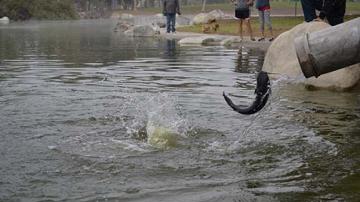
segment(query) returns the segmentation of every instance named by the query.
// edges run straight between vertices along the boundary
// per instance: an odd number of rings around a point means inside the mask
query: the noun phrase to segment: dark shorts
[[[250,10],[248,9],[243,10],[245,9],[243,9],[239,10],[241,9],[236,9],[235,12],[235,17],[240,19],[244,19],[249,18],[250,14]]]

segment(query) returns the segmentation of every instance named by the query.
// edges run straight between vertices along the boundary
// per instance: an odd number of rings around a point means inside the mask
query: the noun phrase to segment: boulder
[[[179,15],[177,15],[176,20],[176,25],[182,26],[186,25],[190,25],[191,21],[189,18]]]
[[[110,18],[113,19],[119,19],[120,18],[120,14],[116,12],[115,12],[111,14]]]
[[[134,36],[134,29],[130,29],[123,32],[123,33],[128,36]]]
[[[265,58],[263,66],[263,70],[267,72],[272,73],[270,77],[276,78],[282,75],[289,77],[298,78],[300,77],[305,78],[302,73],[300,65],[297,58],[294,43],[294,39],[299,36],[304,35],[302,34],[314,32],[331,26],[323,22],[312,22],[310,23],[303,23],[296,26],[290,30],[279,35],[272,43],[268,49]],[[326,74],[322,75],[318,78],[314,78],[304,79],[304,84],[320,88],[345,89],[351,88],[357,84],[360,78],[360,68],[356,68],[360,64],[356,64],[349,68],[346,68]]]
[[[3,25],[8,24],[10,23],[10,22],[9,18],[5,16],[5,17],[0,18],[0,24],[5,24]]]
[[[156,25],[161,28],[165,28],[166,27],[166,23],[164,22],[157,22]]]
[[[178,43],[178,44],[183,45],[205,45],[213,43],[217,41],[218,41],[215,37],[209,36],[203,36],[199,37],[189,37],[181,39]]]
[[[155,14],[155,17],[162,18],[166,17],[163,15],[165,14],[160,13]]]
[[[194,17],[191,23],[195,25],[198,24],[205,24],[210,22],[211,21],[217,20],[224,19],[226,15],[225,14],[224,12],[218,9],[217,9],[207,13],[200,13]]]
[[[124,32],[132,28],[134,25],[127,22],[121,21],[119,21],[116,25],[115,29],[113,30],[116,32],[121,31],[119,32]]]
[[[131,29],[128,30],[124,32],[127,36],[128,35],[139,37],[148,37],[157,36],[155,35],[159,34],[155,28],[153,26],[149,25],[138,25],[136,26],[135,26]]]
[[[216,20],[224,19],[226,15],[225,14],[222,10],[218,9],[216,9],[208,13],[209,15],[214,16]]]
[[[119,18],[120,20],[133,21],[134,20],[134,16],[132,14],[124,13],[122,14],[121,14]]]
[[[229,37],[221,41],[220,45],[228,47],[233,46],[235,44],[241,43],[242,41],[240,37]]]
[[[205,24],[212,20],[217,20],[214,18],[216,17],[207,13],[201,13],[197,15],[193,18],[192,23],[193,24],[195,25],[200,24]]]
[[[163,14],[159,13],[151,17],[151,23],[154,24],[155,24],[161,28],[164,28],[166,25],[166,18]]]
[[[313,77],[306,80],[305,84],[308,86],[319,88],[323,88],[340,90],[344,90],[349,89],[355,86],[360,80],[360,64],[356,64],[330,73],[321,75],[317,78]]]
[[[181,39],[178,43],[181,45],[203,45],[207,43],[213,42],[216,40],[212,37],[203,36],[201,37],[188,37]]]

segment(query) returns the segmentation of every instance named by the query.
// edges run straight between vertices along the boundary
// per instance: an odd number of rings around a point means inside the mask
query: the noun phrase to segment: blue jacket
[[[254,6],[258,9],[261,7],[266,6],[270,6],[269,0],[256,0],[256,5]]]

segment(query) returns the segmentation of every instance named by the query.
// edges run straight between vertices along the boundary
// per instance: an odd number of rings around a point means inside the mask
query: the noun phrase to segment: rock
[[[232,45],[237,43],[241,43],[242,41],[240,37],[229,37],[225,39],[220,42],[220,45],[228,47],[232,46]]]
[[[216,20],[215,17],[215,16],[210,15],[207,13],[201,13],[197,15],[193,18],[192,23],[193,24],[195,25],[200,24],[205,24],[212,20]]]
[[[161,13],[157,13],[159,14],[155,14],[155,17],[162,18],[165,16]]]
[[[119,32],[124,32],[132,28],[134,25],[127,22],[121,21],[119,22],[118,22],[114,30],[116,32],[121,31]]]
[[[78,12],[78,15],[80,19],[85,19],[87,15],[86,12]]]
[[[128,194],[134,194],[140,192],[140,189],[139,188],[131,187],[129,188],[127,188],[124,192]]]
[[[218,9],[217,9],[207,13],[201,13],[195,16],[192,21],[192,24],[196,25],[197,24],[205,24],[211,22],[209,21],[218,20],[225,18],[225,16],[224,12]]]
[[[134,36],[134,29],[129,29],[130,30],[126,30],[124,33],[125,35],[130,36]]]
[[[120,18],[120,14],[116,12],[115,12],[111,14],[110,18],[113,19],[119,19]]]
[[[155,24],[161,28],[165,28],[166,27],[166,23],[162,22],[158,22]]]
[[[156,29],[152,26],[148,25],[136,25],[138,26],[134,26],[133,29],[130,29],[124,32],[127,36],[128,35],[139,37],[149,37],[156,36],[158,33]]]
[[[187,25],[189,25],[191,22],[192,21],[188,18],[180,15],[177,15],[176,20],[176,25],[182,26]]]
[[[157,14],[152,17],[153,19],[151,21],[152,24],[155,24],[161,28],[164,28],[166,25],[166,18],[163,14],[159,13],[160,14]]]
[[[5,24],[3,25],[8,24],[10,23],[10,19],[9,18],[5,16],[5,17],[0,18],[0,24]]]
[[[160,35],[160,26],[158,24],[152,23],[152,28],[154,29],[155,33],[155,35]]]
[[[189,37],[181,39],[178,43],[181,45],[207,45],[216,43],[221,41],[221,38],[219,38],[212,36],[201,36],[199,37]]]
[[[213,37],[209,37],[204,36],[200,37],[188,37],[181,39],[178,43],[178,44],[183,45],[203,45],[207,43],[213,42],[215,41]]]
[[[226,15],[225,14],[222,10],[218,9],[216,9],[208,13],[209,15],[214,16],[216,20],[224,19]]]
[[[354,87],[360,80],[360,64],[356,64],[330,73],[321,75],[317,78],[313,77],[306,80],[305,85],[310,86],[318,88],[323,88],[339,90],[345,90]]]
[[[272,78],[277,78],[284,75],[295,78],[304,77],[299,63],[296,54],[294,43],[294,39],[299,36],[303,35],[304,33],[308,33],[313,32],[329,27],[329,25],[323,22],[312,22],[310,23],[304,23],[300,24],[288,31],[283,33],[276,38],[269,47],[267,52],[265,58],[263,66],[263,71],[270,73]],[[304,79],[304,84],[312,86],[318,88],[347,89],[352,87],[356,85],[360,79],[360,68],[356,68],[360,64],[356,64],[349,68],[341,69],[337,71],[322,75],[317,78]]]
[[[132,21],[134,20],[134,16],[132,14],[124,13],[120,15],[119,19],[123,20]]]

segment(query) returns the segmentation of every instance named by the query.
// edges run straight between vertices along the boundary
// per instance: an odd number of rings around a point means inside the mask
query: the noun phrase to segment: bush
[[[60,19],[74,19],[78,17],[75,10],[74,4],[72,0],[0,0],[0,17],[5,16],[9,17],[12,20],[17,20],[40,19],[53,19],[51,20]]]

